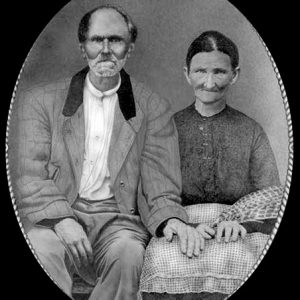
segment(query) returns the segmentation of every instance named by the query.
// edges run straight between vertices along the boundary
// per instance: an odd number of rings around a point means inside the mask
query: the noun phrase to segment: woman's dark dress
[[[263,129],[257,122],[240,112],[227,105],[221,112],[211,117],[202,117],[193,104],[185,109],[175,114],[175,122],[178,130],[182,177],[182,197],[183,205],[189,205],[203,203],[233,204],[243,196],[255,191],[274,185],[280,185],[275,158],[267,137]],[[248,232],[259,231],[267,233],[272,229],[274,221],[267,220],[263,225],[252,222],[244,225]]]
[[[273,152],[271,148],[267,137],[261,126],[255,121],[242,113],[228,106],[221,112],[211,117],[204,117],[200,115],[193,104],[185,109],[175,114],[175,120],[179,136],[179,140],[183,186],[182,197],[184,206],[199,203],[212,203],[233,204],[241,197],[254,191],[273,185],[279,185],[279,177]]]
[[[243,196],[257,190],[270,186],[280,184],[275,159],[267,137],[260,125],[242,113],[228,106],[221,112],[209,118],[201,116],[196,110],[194,104],[175,114],[175,121],[178,130],[183,184],[182,199],[184,205],[207,203],[233,204]],[[159,293],[143,294],[145,300],[163,299],[168,300],[190,300],[194,299],[209,300],[220,300],[226,298],[227,294],[202,292],[200,293],[176,294]],[[252,222],[242,223],[248,232],[260,231],[268,234],[273,226],[268,219],[264,223]],[[153,264],[161,276],[165,269],[161,269],[160,260],[153,256]],[[174,269],[172,275],[182,273]],[[155,274],[152,269],[148,272]],[[213,262],[209,261],[207,267]],[[162,255],[158,251],[157,256]],[[175,275],[176,279],[181,275]],[[197,260],[193,263],[197,265]]]

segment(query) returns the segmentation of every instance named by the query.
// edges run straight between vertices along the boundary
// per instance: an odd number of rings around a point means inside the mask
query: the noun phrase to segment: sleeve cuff
[[[46,221],[43,220],[49,220],[47,221],[61,219],[69,217],[76,219],[77,219],[73,211],[73,210],[69,204],[66,200],[59,200],[61,201],[56,201],[51,203],[47,206],[41,210],[29,213],[27,216],[28,219],[31,223],[39,225],[38,223],[42,223],[41,224]]]
[[[67,216],[68,217],[64,217],[52,219],[44,219],[37,223],[36,224],[36,225],[45,227],[53,229],[55,225],[64,219],[69,218],[71,218],[77,221],[77,219],[75,217]]]
[[[250,221],[248,221],[240,224],[246,229],[247,233],[249,233],[260,232],[266,234],[271,234],[276,222],[276,219],[267,219],[262,222]]]
[[[180,220],[185,223],[189,222],[188,221],[188,216],[184,208],[178,205],[174,206],[175,205],[170,205],[157,210],[150,216],[147,227],[149,231],[153,236],[160,237],[161,232],[160,231],[163,226],[164,222],[165,222],[169,219],[174,218],[176,218]]]

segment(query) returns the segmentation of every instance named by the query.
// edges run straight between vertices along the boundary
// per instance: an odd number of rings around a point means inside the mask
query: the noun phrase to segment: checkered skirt
[[[243,280],[250,271],[262,252],[267,242],[269,236],[261,233],[252,233],[246,235],[244,240],[240,239],[236,242],[226,243],[225,242],[217,243],[215,239],[210,240],[206,240],[205,248],[198,257],[189,258],[181,253],[179,243],[176,235],[172,242],[167,242],[165,238],[152,238],[146,250],[143,269],[140,281],[140,292],[170,293],[168,294],[189,293],[216,292],[230,294],[239,287]],[[231,206],[219,204],[198,204],[186,207],[191,223],[206,223],[211,225],[215,224],[224,216],[223,212],[226,212],[226,219],[235,219],[237,210]],[[262,197],[260,192],[247,198],[257,201],[258,197]],[[241,204],[237,204],[241,213]],[[274,211],[272,216],[276,216],[277,212]],[[279,193],[282,191],[274,189]]]

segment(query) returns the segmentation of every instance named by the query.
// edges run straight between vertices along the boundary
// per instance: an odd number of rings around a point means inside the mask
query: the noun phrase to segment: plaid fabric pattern
[[[217,292],[225,294],[230,294],[240,285],[243,279],[249,272],[261,253],[269,236],[261,233],[247,234],[244,240],[239,239],[237,242],[225,243],[217,243],[215,239],[207,240],[204,249],[198,258],[195,257],[191,259],[181,253],[177,237],[174,238],[172,243],[167,242],[165,238],[152,238],[146,250],[143,269],[140,281],[140,292],[171,293],[188,293]],[[191,223],[202,223],[213,224],[223,211],[230,206],[225,205],[212,203],[214,204],[199,204],[186,207]]]
[[[283,191],[282,187],[276,186],[273,186],[254,192],[244,196],[235,203],[224,210],[213,224],[216,225],[223,221],[231,221],[235,220],[241,223],[243,222],[264,220],[272,218],[277,218],[281,203],[283,195]]]

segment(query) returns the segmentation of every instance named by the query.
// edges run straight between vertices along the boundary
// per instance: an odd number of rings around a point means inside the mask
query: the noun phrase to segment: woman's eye
[[[204,69],[198,69],[194,72],[202,74],[206,73],[206,70]]]

